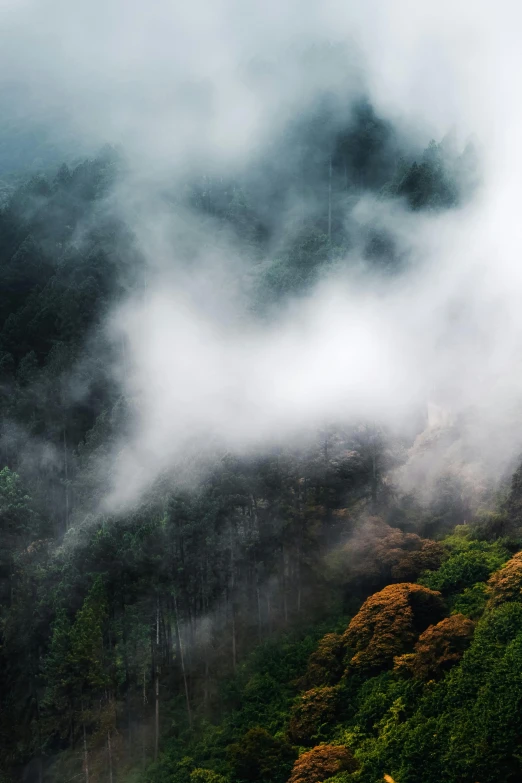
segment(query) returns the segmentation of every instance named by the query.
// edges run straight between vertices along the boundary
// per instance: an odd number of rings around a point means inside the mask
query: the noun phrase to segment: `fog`
[[[121,213],[131,226],[144,260],[143,289],[115,305],[107,324],[108,335],[126,348],[114,372],[132,408],[132,425],[112,456],[112,488],[104,504],[109,511],[135,503],[161,473],[213,452],[258,450],[328,421],[351,422],[368,418],[399,428],[431,401],[461,418],[467,446],[499,473],[521,446],[519,403],[522,394],[521,225],[518,213],[521,120],[516,82],[522,59],[516,37],[522,12],[516,2],[429,5],[403,1],[352,3],[329,2],[241,3],[230,0],[199,0],[193,3],[98,1],[87,4],[19,1],[1,3],[0,69],[6,82],[31,86],[24,98],[33,115],[72,127],[82,145],[109,142],[121,145],[129,167],[116,195]],[[344,259],[335,260],[306,295],[284,300],[266,320],[250,308],[256,268],[243,243],[180,203],[173,206],[165,197],[192,176],[243,172],[274,150],[273,177],[277,177],[279,141],[289,123],[308,110],[327,93],[342,125],[358,95],[367,94],[378,114],[419,147],[454,131],[460,149],[472,134],[480,141],[481,185],[473,197],[456,210],[413,213],[403,204],[361,192],[350,217],[360,226],[385,226],[409,261],[406,270],[391,279],[368,272],[355,246]],[[270,215],[279,238],[292,231],[292,217],[307,206],[289,197],[284,211]]]

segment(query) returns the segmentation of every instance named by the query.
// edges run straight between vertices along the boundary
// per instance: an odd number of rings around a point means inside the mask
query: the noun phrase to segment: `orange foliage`
[[[304,676],[300,681],[300,686],[305,688],[310,686],[333,685],[337,683],[342,676],[344,668],[343,664],[344,648],[342,638],[339,634],[329,633],[324,636],[319,643],[316,649],[310,656],[308,662],[307,670]]]
[[[443,616],[443,602],[440,593],[413,583],[391,584],[367,599],[344,633],[343,640],[351,654],[350,667],[370,670],[383,668],[391,664],[395,656],[411,650],[420,633]]]
[[[288,783],[320,783],[342,771],[351,772],[355,771],[358,765],[351,752],[346,746],[325,745],[319,745],[304,753],[296,760]]]
[[[437,569],[442,561],[445,550],[440,544],[412,533],[406,533],[385,523],[378,517],[370,517],[352,539],[340,549],[333,553],[330,559],[331,566],[341,579],[346,582],[362,580],[376,586],[394,581],[414,581],[424,569]]]
[[[421,635],[415,645],[413,653],[400,656],[395,659],[395,669],[399,671],[408,670],[416,679],[431,679],[439,677],[461,659],[464,652],[471,640],[474,630],[474,623],[462,614],[457,614],[442,620],[437,624],[429,627]]]
[[[391,571],[392,578],[402,581],[410,581],[415,579],[424,571],[428,569],[435,570],[440,566],[444,555],[444,550],[440,543],[426,539],[419,539],[421,543],[420,548],[409,551],[405,551],[392,566]],[[419,538],[413,534],[407,534],[413,537]]]
[[[489,603],[490,606],[496,606],[505,601],[518,601],[522,600],[522,552],[518,552],[498,571],[493,574],[488,581]]]
[[[290,740],[297,744],[307,744],[318,732],[322,725],[334,722],[338,700],[337,688],[325,686],[312,689],[303,693],[298,703],[293,707],[290,719],[288,733]]]

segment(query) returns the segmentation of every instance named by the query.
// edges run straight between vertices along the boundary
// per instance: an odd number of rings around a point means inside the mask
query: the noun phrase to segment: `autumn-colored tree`
[[[226,783],[227,779],[213,770],[202,768],[195,768],[190,774],[190,783]]]
[[[421,543],[420,548],[416,548],[402,553],[397,562],[391,567],[391,575],[393,580],[408,581],[416,579],[423,571],[437,569],[440,565],[445,554],[443,546],[437,542],[427,539],[419,539]],[[417,538],[413,533],[408,535]]]
[[[342,676],[344,668],[343,664],[344,648],[342,637],[338,634],[334,633],[328,633],[320,641],[316,649],[309,657],[306,673],[300,681],[299,685],[304,688],[313,686],[330,685],[336,684]]]
[[[359,767],[350,749],[342,745],[323,744],[319,745],[304,753],[296,760],[288,783],[321,783],[340,772],[353,772]]]
[[[343,640],[348,650],[350,668],[365,670],[377,670],[388,666],[396,656],[411,650],[420,633],[443,617],[443,602],[440,593],[413,583],[400,583],[386,587],[366,600],[357,615],[353,618],[343,636]]]
[[[421,635],[415,645],[413,653],[405,654],[395,658],[395,669],[399,671],[408,671],[417,679],[425,680],[438,678],[461,659],[464,652],[470,643],[474,632],[474,623],[462,614],[455,614],[428,628]]]
[[[299,701],[293,707],[289,724],[288,733],[290,740],[297,744],[313,744],[309,741],[315,739],[320,735],[322,727],[332,723],[335,717],[338,700],[338,690],[334,687],[324,686],[309,690],[302,694]]]
[[[378,517],[369,517],[355,535],[343,546],[332,553],[327,560],[335,579],[346,584],[353,583],[357,584],[364,583],[375,588],[393,581],[411,581],[417,578],[423,570],[439,568],[445,553],[444,547],[435,542],[412,533],[406,533],[385,523]]]
[[[522,551],[516,554],[499,570],[492,575],[488,581],[489,603],[490,606],[497,606],[506,601],[518,601],[522,600]]]

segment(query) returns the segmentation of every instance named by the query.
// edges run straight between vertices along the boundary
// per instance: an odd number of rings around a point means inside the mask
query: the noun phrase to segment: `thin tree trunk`
[[[125,693],[126,713],[128,736],[128,741],[129,751],[132,747],[132,726],[130,704],[130,687],[129,660],[127,624],[127,620],[124,601],[122,603],[122,622],[123,644],[123,653],[125,677]]]
[[[183,650],[180,633],[179,623],[179,619],[176,594],[174,596],[174,603],[176,627],[176,632],[180,655],[180,659],[186,699],[187,715],[190,729],[192,727],[192,718],[189,695],[188,683]]]
[[[87,744],[85,723],[82,718],[83,734],[83,741],[84,763],[84,767],[85,777],[86,783],[89,783],[89,764]],[[83,706],[82,708],[82,714],[83,712]]]
[[[256,572],[256,599],[257,607],[258,629],[258,633],[260,642],[262,638],[262,619],[261,614],[260,593],[258,580],[257,569]]]
[[[271,612],[271,605],[269,589],[268,587],[266,598],[267,604],[267,616],[268,634],[270,637],[272,629],[272,624],[271,619],[272,621]]]
[[[158,757],[159,741],[159,668],[157,664],[156,668],[155,689],[155,732],[154,755],[154,761],[156,762]]]
[[[204,691],[203,698],[204,706],[205,712],[208,708],[209,696],[209,667],[208,652],[208,648],[207,648],[205,660],[205,670],[204,687]]]
[[[173,646],[172,637],[172,631],[170,605],[170,601],[167,601],[167,609],[166,632],[166,643],[167,649],[166,653],[167,664],[169,668],[172,666],[172,650]]]
[[[35,687],[34,691],[36,706],[37,723],[38,745],[39,750],[38,767],[38,783],[43,783],[43,747],[41,729],[41,720],[40,705],[38,697],[38,693],[36,687]],[[33,688],[34,686],[34,677],[33,679]]]
[[[286,565],[286,555],[284,545],[282,548],[282,584],[281,582],[283,597],[283,605],[284,619],[285,627],[288,623],[288,618],[287,595]]]
[[[109,728],[107,735],[108,750],[109,768],[109,779],[110,783],[113,783],[113,769],[112,750],[111,733]]]
[[[234,603],[232,599],[231,604],[231,608],[232,630],[232,655],[233,671],[236,672],[237,661],[236,638],[236,629],[235,612]]]
[[[297,574],[297,613],[300,614],[301,610],[301,597],[302,593],[301,584],[301,565],[300,561],[301,555],[301,548],[299,548],[296,568]]]
[[[233,671],[236,672],[236,626],[234,602],[235,584],[235,560],[234,541],[232,527],[232,522],[230,525],[230,546],[231,568],[230,591],[231,621],[232,619],[232,655]]]
[[[68,464],[67,451],[66,430],[64,425],[63,432],[64,456],[64,464],[65,486],[65,531],[67,532],[69,525],[69,499],[68,476]]]
[[[159,658],[160,624],[159,595],[157,598],[156,613],[156,637],[155,684],[155,730],[154,753],[154,761],[156,762],[158,758],[159,740]]]

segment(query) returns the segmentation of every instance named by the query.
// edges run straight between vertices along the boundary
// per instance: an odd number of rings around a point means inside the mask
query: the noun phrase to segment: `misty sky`
[[[480,448],[498,450],[500,462],[520,446],[520,426],[512,419],[522,392],[521,227],[518,211],[521,122],[518,94],[520,7],[517,2],[425,3],[390,0],[382,2],[243,2],[228,0],[197,0],[191,3],[96,0],[86,3],[1,0],[0,75],[4,87],[20,86],[20,112],[76,137],[79,151],[109,142],[120,145],[129,161],[129,180],[118,188],[119,212],[131,224],[148,268],[146,291],[113,309],[107,329],[128,345],[127,366],[114,371],[134,407],[134,425],[114,456],[112,506],[133,501],[193,443],[207,438],[230,449],[252,449],[331,419],[352,421],[367,417],[395,425],[432,398],[459,414],[470,412]],[[333,270],[303,300],[287,303],[268,326],[251,319],[234,282],[246,263],[242,246],[229,236],[215,237],[196,215],[169,211],[162,199],[162,188],[194,171],[239,169],[269,148],[288,123],[326,92],[339,97],[339,106],[366,92],[379,114],[420,145],[453,131],[462,146],[472,134],[479,142],[483,185],[470,203],[446,213],[412,214],[403,205],[379,200],[363,193],[354,215],[363,223],[384,223],[416,263],[410,273],[386,287],[357,273]],[[189,253],[195,258],[189,275],[179,260]],[[286,232],[285,215],[280,216],[279,234]]]

